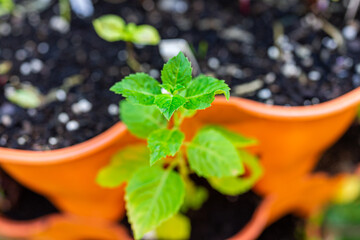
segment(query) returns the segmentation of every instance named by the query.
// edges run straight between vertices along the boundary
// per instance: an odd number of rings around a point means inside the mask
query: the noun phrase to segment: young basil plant
[[[133,23],[126,24],[124,20],[120,17],[116,15],[109,14],[98,18],[93,21],[93,25],[95,30],[100,37],[109,42],[125,41],[128,55],[128,65],[136,72],[141,71],[141,65],[137,61],[135,57],[134,47],[133,44],[146,45],[157,45],[160,41],[160,37],[158,31],[153,27],[149,25],[137,25]]]
[[[198,186],[190,179],[190,174],[194,173],[207,179],[213,188],[224,194],[231,195],[237,195],[249,190],[261,175],[261,169],[256,158],[241,148],[256,144],[256,141],[245,137],[218,126],[207,126],[198,131],[192,140],[188,142],[180,127],[184,119],[195,116],[196,111],[210,107],[216,95],[223,94],[228,100],[230,93],[230,89],[224,81],[211,77],[202,75],[193,79],[191,63],[181,52],[165,64],[161,73],[161,83],[145,73],[140,73],[129,75],[112,87],[110,90],[127,98],[120,103],[121,118],[131,133],[140,138],[147,139],[148,148],[142,144],[127,147],[115,155],[108,166],[104,167],[97,176],[97,182],[104,187],[116,187],[127,181],[126,192],[125,196],[127,213],[136,239],[142,238],[145,233],[154,230],[161,236],[166,235],[166,229],[172,229],[171,224],[182,226],[180,238],[188,235],[189,224],[179,212],[183,213],[190,209],[198,210],[209,195],[204,187]],[[244,163],[250,172],[250,177],[242,176],[245,172]]]

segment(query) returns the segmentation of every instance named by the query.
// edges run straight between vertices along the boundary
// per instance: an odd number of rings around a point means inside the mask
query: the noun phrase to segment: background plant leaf
[[[175,111],[185,104],[186,100],[185,98],[179,95],[174,95],[164,94],[160,94],[162,95],[157,95],[155,98],[155,103],[167,119],[170,120],[170,119]]]
[[[125,40],[126,35],[125,30],[126,23],[125,22],[122,18],[116,15],[110,14],[99,17],[93,21],[93,24],[94,28],[97,34],[103,39],[110,42]]]
[[[211,104],[215,99],[215,95],[220,94],[224,94],[228,100],[230,96],[230,89],[227,84],[223,80],[219,80],[215,78],[202,75],[193,80],[189,85],[186,91],[185,97],[189,101],[183,106],[187,109],[196,110],[204,109],[211,106]]]
[[[236,176],[240,174],[244,173],[244,168],[241,162],[237,151],[234,145],[224,136],[219,132],[215,130],[211,129],[201,129],[197,134],[188,146],[187,149],[187,153],[190,166],[199,176],[208,177],[223,177]]]
[[[126,77],[121,81],[112,86],[110,90],[118,94],[122,94],[129,101],[135,103],[146,105],[150,105],[154,104],[155,98],[156,95],[161,94],[161,88],[159,83],[155,79],[144,73],[135,73],[137,74],[132,74]]]
[[[256,145],[258,144],[258,141],[255,139],[246,137],[240,134],[229,130],[223,127],[214,125],[210,125],[205,127],[207,129],[213,129],[219,132],[234,144],[235,147],[239,148],[243,148]]]
[[[132,145],[125,148],[121,150],[113,156],[109,164],[100,170],[97,176],[96,182],[103,187],[111,188],[119,186],[122,183],[129,180],[137,169],[148,165],[149,157],[149,151],[145,144],[141,144],[139,145]]]
[[[176,129],[171,130],[167,129],[160,129],[151,133],[149,137],[148,138],[148,146],[150,150],[150,165],[152,165],[158,161],[159,160],[166,157],[167,156],[174,156],[179,150],[185,137],[184,135],[185,134],[180,131]]]
[[[190,209],[195,210],[199,210],[202,206],[204,202],[208,199],[209,193],[208,195],[208,190],[204,187],[195,185],[193,182],[189,181],[185,181],[185,190],[186,192],[184,202],[181,208],[182,212],[186,212]]]
[[[149,25],[139,25],[141,26],[137,26],[133,32],[131,34],[131,41],[136,44],[147,45],[157,45],[160,41],[160,36],[157,30],[153,27]]]
[[[176,56],[170,59],[164,66],[162,71],[161,72],[161,78],[163,83],[163,87],[168,91],[172,93],[175,89],[180,89],[188,86],[192,78],[192,70],[190,61],[188,60],[182,52],[178,52],[180,53]]]
[[[208,179],[208,181],[213,188],[219,192],[225,195],[229,195],[234,196],[244,193],[251,189],[255,183],[259,180],[263,173],[262,168],[257,158],[249,153],[245,151],[241,150],[239,154],[241,161],[245,164],[246,168],[250,173],[245,176],[238,176],[218,178],[214,177]]]
[[[189,218],[181,214],[177,214],[172,217],[159,226],[156,230],[156,234],[158,239],[175,240],[188,239],[190,238],[191,228],[191,223]]]
[[[185,193],[184,184],[179,174],[173,171],[164,170],[156,166],[139,169],[133,176],[127,185],[125,198],[127,203],[126,206],[128,217],[131,224],[136,239],[141,239],[145,233],[155,229],[161,224],[178,212],[183,202]]]
[[[166,127],[168,122],[167,121],[160,111],[156,106],[146,106],[132,103],[125,100],[120,102],[120,114],[122,122],[125,124],[131,133],[140,138],[146,139],[153,131]]]

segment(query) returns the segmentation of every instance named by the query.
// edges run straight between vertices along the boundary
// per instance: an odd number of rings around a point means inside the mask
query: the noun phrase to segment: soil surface
[[[158,29],[163,39],[176,38],[186,39],[195,53],[202,73],[214,75],[227,81],[232,88],[232,95],[249,98],[269,104],[288,105],[312,105],[335,98],[360,85],[360,69],[359,60],[360,39],[357,35],[358,27],[357,19],[351,23],[344,21],[345,9],[341,2],[332,2],[325,10],[306,5],[306,1],[287,1],[280,4],[275,1],[251,1],[251,7],[243,6],[240,10],[237,1],[227,0],[222,1],[212,0],[137,0],[113,4],[103,1],[95,1],[95,18],[108,13],[118,14],[128,22],[151,24]],[[109,87],[131,72],[126,63],[126,50],[123,42],[109,43],[99,38],[94,31],[90,19],[80,19],[73,15],[71,25],[58,19],[58,5],[54,4],[44,12],[4,18],[0,21],[1,48],[0,55],[0,63],[8,62],[12,64],[12,69],[5,75],[1,76],[0,87],[0,146],[21,149],[44,150],[62,148],[82,142],[101,133],[118,121],[118,110],[117,103],[120,97],[108,91]],[[9,102],[4,95],[6,89],[21,88],[29,83],[45,95],[55,89],[55,100],[35,109],[25,109]],[[136,46],[137,58],[143,65],[144,71],[158,79],[163,62],[157,47],[147,47]],[[69,77],[79,75],[83,78],[83,82],[63,92],[61,88]],[[325,19],[332,19],[330,24]]]

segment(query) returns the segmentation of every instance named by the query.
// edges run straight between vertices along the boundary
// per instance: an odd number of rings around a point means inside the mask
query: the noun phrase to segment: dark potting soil
[[[0,209],[1,215],[14,220],[30,220],[50,214],[59,212],[47,199],[40,195],[35,193],[21,185],[4,172],[1,168],[0,170],[0,188],[2,192],[0,199]]]
[[[244,97],[269,104],[288,105],[308,105],[320,103],[337,97],[360,85],[360,39],[357,35],[358,27],[357,19],[352,24],[344,22],[345,8],[341,2],[331,2],[326,12],[313,15],[306,1],[251,1],[251,8],[239,10],[238,1],[232,0],[156,0],[136,0],[113,4],[103,1],[95,1],[95,13],[94,18],[109,13],[118,14],[128,22],[151,24],[158,29],[162,38],[182,38],[187,40],[194,51],[202,72],[206,74],[212,74],[227,81],[232,88],[232,95]],[[0,62],[9,61],[14,65],[8,75],[0,77],[0,146],[21,149],[45,150],[61,148],[79,143],[97,135],[112,126],[118,119],[117,101],[121,98],[109,92],[109,87],[131,72],[126,63],[126,54],[124,42],[109,43],[99,38],[94,31],[90,19],[79,19],[74,15],[70,26],[58,19],[58,8],[56,4],[40,14],[32,13],[23,18],[13,17],[0,23]],[[55,101],[36,109],[26,110],[8,102],[4,96],[4,92],[9,86],[17,88],[28,82],[39,89],[43,95],[57,88]],[[158,79],[163,62],[157,47],[146,46],[136,48],[138,61],[144,64],[144,70]],[[84,78],[83,82],[66,92],[59,89],[67,78],[79,74]],[[335,27],[325,31],[330,26],[319,19],[323,15],[322,19],[329,19]],[[333,39],[334,34],[339,32],[344,44],[340,46],[337,38]]]
[[[314,167],[314,171],[324,171],[332,175],[343,173],[353,173],[357,168],[360,161],[360,125],[357,119],[348,130],[342,137],[341,139],[325,152],[315,168]]]

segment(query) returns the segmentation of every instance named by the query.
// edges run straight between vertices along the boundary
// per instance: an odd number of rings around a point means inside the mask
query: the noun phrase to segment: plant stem
[[[141,64],[136,60],[135,55],[134,47],[132,43],[130,42],[126,42],[126,48],[128,55],[127,59],[127,63],[131,69],[135,72],[137,72],[141,71]]]

